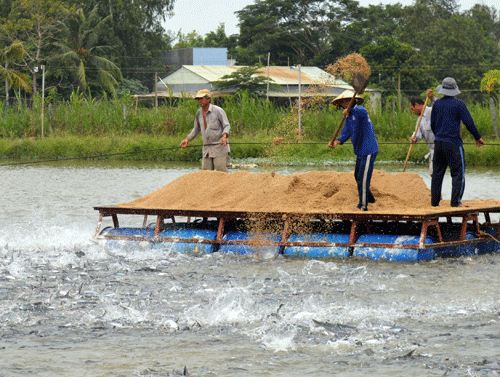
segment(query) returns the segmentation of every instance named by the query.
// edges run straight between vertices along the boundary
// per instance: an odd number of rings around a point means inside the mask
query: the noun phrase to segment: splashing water
[[[157,189],[186,171],[153,169],[57,168],[1,169],[7,183],[7,192],[0,201],[0,375],[72,376],[84,369],[87,376],[182,375],[185,370],[196,376],[276,376],[329,375],[357,376],[363,373],[382,376],[406,374],[411,375],[497,375],[500,371],[498,360],[498,322],[500,318],[498,255],[433,261],[429,263],[399,264],[359,260],[312,260],[285,258],[272,253],[272,257],[237,256],[217,253],[197,256],[173,252],[169,247],[151,248],[140,245],[106,247],[91,240],[98,219],[91,206],[121,202]],[[500,183],[498,176],[486,172],[467,177],[474,195],[491,197]]]

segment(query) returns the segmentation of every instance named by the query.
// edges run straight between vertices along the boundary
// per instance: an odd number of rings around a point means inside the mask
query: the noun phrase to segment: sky
[[[238,20],[234,12],[240,10],[246,6],[254,3],[254,0],[175,0],[174,7],[174,16],[166,20],[165,24],[165,29],[175,32],[181,30],[184,34],[196,30],[200,35],[204,35],[209,32],[215,30],[221,22],[225,24],[225,30],[227,35],[235,34],[239,33]],[[477,3],[495,7],[500,11],[499,0],[457,0],[461,10],[467,10]],[[414,0],[358,0],[362,6],[382,4],[389,4],[400,3],[404,5],[414,4]]]

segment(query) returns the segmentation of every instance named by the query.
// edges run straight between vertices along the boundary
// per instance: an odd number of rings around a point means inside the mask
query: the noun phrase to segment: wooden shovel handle
[[[422,118],[428,103],[429,98],[427,95],[426,98],[424,102],[423,108],[419,116],[415,130],[415,135],[417,134],[420,128]],[[403,171],[404,173],[406,170],[407,164],[414,145],[414,143],[410,141],[410,145],[404,162]]]

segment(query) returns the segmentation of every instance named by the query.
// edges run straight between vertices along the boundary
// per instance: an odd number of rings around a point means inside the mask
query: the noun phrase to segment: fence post
[[[158,75],[156,71],[155,73],[154,85],[155,101],[155,109],[159,108],[158,107],[158,96],[157,89]]]
[[[299,64],[298,67],[298,127],[299,135],[302,135],[302,115],[301,86],[301,64]]]
[[[44,135],[44,101],[45,81],[45,65],[43,65],[41,66],[42,72],[42,93],[41,112],[41,136],[43,139]]]

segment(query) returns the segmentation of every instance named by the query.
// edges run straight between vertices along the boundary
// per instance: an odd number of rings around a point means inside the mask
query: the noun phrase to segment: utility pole
[[[401,111],[402,104],[401,89],[401,74],[399,70],[398,75],[397,89],[398,97],[398,111]]]
[[[7,108],[9,105],[9,99],[10,101],[9,94],[9,90],[10,90],[8,81],[5,78],[5,86],[6,100]],[[6,72],[8,68],[8,64],[6,61],[5,63],[5,68]]]
[[[301,64],[299,64],[298,67],[298,125],[299,135],[302,135],[302,121],[301,102]]]
[[[287,92],[289,96],[288,99],[289,97],[289,106],[292,107],[292,105],[293,105],[289,86],[287,81]],[[287,61],[287,65],[289,69],[291,69],[290,64],[290,59],[288,56]]]
[[[158,75],[156,71],[155,73],[154,84],[155,102],[155,109],[159,108],[158,107],[158,96],[157,89]]]
[[[270,77],[269,73],[270,65],[270,52],[268,52],[267,61],[267,82],[266,97],[268,101],[269,99],[269,81]]]
[[[42,92],[41,111],[41,136],[43,139],[44,135],[44,102],[45,92],[45,65],[41,65],[42,73]]]

